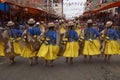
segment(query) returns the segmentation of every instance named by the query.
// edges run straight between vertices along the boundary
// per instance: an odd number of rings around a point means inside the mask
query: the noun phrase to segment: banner
[[[83,2],[66,2],[62,4],[65,6],[84,6],[86,4]]]
[[[2,11],[6,13],[8,13],[10,10],[10,5],[5,3],[0,2],[0,11]]]

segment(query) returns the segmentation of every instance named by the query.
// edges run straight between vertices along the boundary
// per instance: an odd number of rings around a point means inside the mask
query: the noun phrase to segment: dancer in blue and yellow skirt
[[[73,62],[73,58],[80,56],[79,55],[79,45],[77,41],[78,39],[79,38],[77,33],[74,29],[74,24],[71,20],[68,24],[69,29],[67,33],[66,38],[68,39],[68,43],[67,41],[65,52],[63,54],[64,57],[66,57],[66,63],[70,62],[68,63],[72,64]]]
[[[9,28],[8,32],[9,30],[10,39],[13,44],[13,46],[15,54],[20,55],[21,53],[21,43],[20,43],[22,32],[16,29],[15,28],[13,24],[12,26],[8,26]]]
[[[22,32],[18,30],[13,28],[14,27],[10,27],[9,31],[10,37],[11,42],[13,43],[14,49],[15,54],[20,55],[22,50],[22,47],[20,42],[21,38],[21,36]]]
[[[8,21],[7,26],[9,28],[4,31],[4,37],[5,41],[4,39],[5,45],[5,50],[4,50],[5,52],[5,56],[9,58],[11,64],[14,64],[15,63],[14,59],[16,55],[17,53],[17,55],[21,53],[21,47],[19,43],[19,39],[20,41],[19,36],[21,33],[18,31],[20,30],[14,29],[14,22],[12,21]]]
[[[112,21],[108,21],[106,24],[106,29],[104,33],[105,47],[104,51],[105,57],[104,61],[105,59],[105,61],[109,61],[112,55],[119,54],[119,42],[118,44],[117,40],[119,37],[116,31],[112,28],[113,22]]]
[[[100,46],[101,48],[99,40],[97,39],[100,35],[100,34],[97,29],[93,28],[93,24],[91,19],[90,18],[87,22],[87,24],[88,24],[86,29],[85,32],[84,39],[85,37],[84,48],[83,49],[84,61],[86,61],[87,56],[90,56],[89,62],[90,60],[91,62],[92,56],[96,55],[100,55],[101,51],[100,53]]]
[[[56,45],[57,35],[55,31],[54,30],[55,25],[52,21],[51,23],[48,23],[48,28],[50,29],[46,32],[45,36],[45,40],[43,44],[41,46],[38,53],[38,57],[43,58],[45,61],[45,65],[48,65],[53,66],[53,61],[59,57],[57,56],[59,51],[59,47]]]
[[[35,57],[36,59],[37,50],[36,51],[36,46],[38,46],[39,44],[36,45],[37,41],[36,42],[37,35],[38,37],[41,33],[38,27],[34,27],[35,22],[36,21],[32,18],[28,20],[29,28],[23,32],[23,41],[25,41],[25,44],[21,54],[21,56],[25,58],[29,58],[29,62],[31,66],[33,63],[33,58]],[[37,61],[38,60],[36,60],[36,61]]]

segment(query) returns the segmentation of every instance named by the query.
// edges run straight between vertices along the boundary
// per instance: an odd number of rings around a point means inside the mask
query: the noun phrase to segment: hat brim
[[[7,26],[9,27],[14,26],[14,23],[9,24],[8,22]]]
[[[35,24],[35,20],[30,20],[29,19],[28,24]]]
[[[29,22],[28,20],[28,24],[35,24],[35,22]]]
[[[114,23],[110,23],[105,25],[107,27],[111,27],[113,24]]]
[[[94,22],[87,22],[88,24],[92,24]]]
[[[74,26],[76,24],[72,23],[68,23],[68,28],[70,26]]]
[[[55,27],[55,24],[51,24],[47,26],[48,28],[51,27]]]

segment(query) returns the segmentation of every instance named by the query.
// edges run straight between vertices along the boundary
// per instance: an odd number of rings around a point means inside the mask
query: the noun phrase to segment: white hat
[[[64,22],[64,19],[60,20],[63,22]]]
[[[58,22],[58,20],[55,21]]]
[[[14,22],[12,21],[8,21],[7,26],[13,26],[14,24]]]
[[[89,23],[93,23],[92,19],[90,19],[86,22]]]
[[[39,22],[43,24],[45,22],[43,21]]]
[[[40,23],[38,22],[35,24],[40,25]]]
[[[36,21],[32,18],[31,17],[28,21],[28,24],[34,24],[35,22]]]
[[[107,21],[106,23],[106,27],[110,27],[113,23],[112,21]]]
[[[60,24],[62,21],[63,20],[59,20]]]
[[[69,21],[68,24],[68,26],[72,26],[75,25],[73,21]]]
[[[55,26],[54,22],[50,22],[50,24],[49,22],[47,27],[55,27]]]

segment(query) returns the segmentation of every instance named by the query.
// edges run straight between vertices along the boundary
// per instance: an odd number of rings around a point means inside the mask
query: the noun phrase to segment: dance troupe
[[[60,57],[61,56],[65,57],[66,58],[65,62],[71,64],[73,64],[73,59],[83,55],[84,56],[84,60],[85,62],[88,56],[90,62],[93,56],[98,56],[102,54],[104,56],[104,60],[108,63],[112,55],[119,55],[120,53],[120,46],[117,40],[119,37],[119,36],[116,31],[113,27],[113,22],[111,21],[107,21],[105,25],[105,29],[103,31],[99,32],[96,26],[97,25],[92,23],[94,22],[90,19],[85,24],[81,23],[80,25],[79,21],[74,22],[74,21],[65,22],[63,19],[61,20],[60,21],[60,24],[56,24],[55,22],[51,22],[46,25],[41,24],[38,22],[37,22],[32,18],[30,19],[29,19],[27,23],[29,25],[24,30],[20,30],[15,28],[15,23],[12,21],[8,21],[7,25],[6,23],[7,28],[5,29],[1,28],[0,31],[0,57],[7,57],[9,60],[10,64],[14,64],[15,62],[15,58],[16,56],[20,56],[24,58],[28,58],[29,59],[29,63],[30,65],[37,64],[38,62],[38,58],[40,58],[44,60],[44,64],[49,66],[53,66],[54,61]],[[59,21],[55,20],[58,22],[59,22]]]

